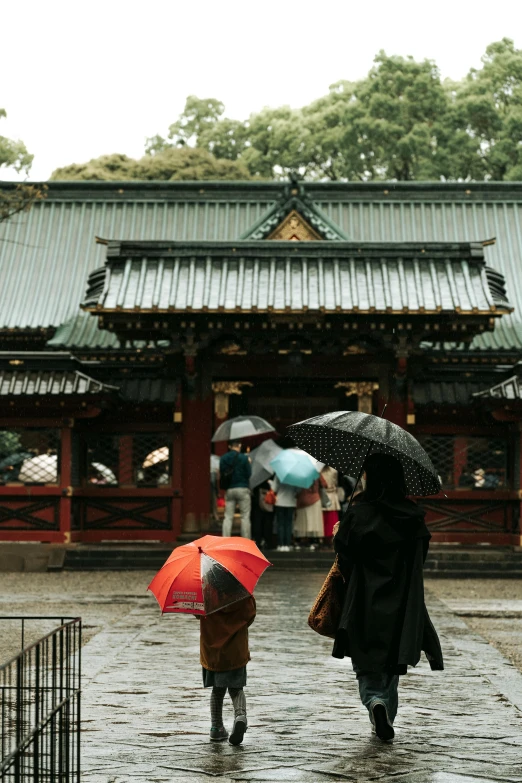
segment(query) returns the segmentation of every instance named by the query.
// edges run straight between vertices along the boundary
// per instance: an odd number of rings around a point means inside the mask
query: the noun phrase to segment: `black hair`
[[[240,446],[242,445],[242,441],[238,439],[234,439],[236,440],[232,440],[228,441],[228,447],[229,449],[235,447],[239,445]]]
[[[372,454],[365,460],[364,467],[366,474],[366,487],[364,493],[365,500],[370,502],[381,500],[395,500],[402,499],[406,496],[407,492],[403,468],[399,460],[390,455],[382,454]]]

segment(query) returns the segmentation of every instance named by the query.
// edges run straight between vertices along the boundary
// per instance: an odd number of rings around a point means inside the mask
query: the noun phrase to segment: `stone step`
[[[486,550],[482,547],[470,548],[461,551],[447,550],[442,547],[431,551],[425,563],[425,575],[443,578],[522,578],[522,553],[507,549]],[[157,570],[163,565],[172,550],[170,545],[81,545],[67,550],[64,567],[68,570]],[[309,569],[327,571],[333,561],[334,555],[332,551],[312,551],[302,550],[287,552],[267,551],[266,556],[277,570]]]
[[[36,571],[81,570],[139,570],[156,571],[163,565],[172,551],[175,545],[150,543],[128,544],[123,543],[103,544],[80,544],[64,546],[41,544],[22,545],[2,543],[0,547],[0,570]],[[522,578],[522,551],[518,548],[497,548],[480,546],[470,547],[446,547],[442,545],[433,545],[424,566],[426,575],[441,578]],[[327,571],[333,561],[334,555],[332,551],[313,551],[303,549],[286,553],[270,550],[266,552],[266,556],[277,570],[305,569]],[[179,539],[176,546],[187,542]]]

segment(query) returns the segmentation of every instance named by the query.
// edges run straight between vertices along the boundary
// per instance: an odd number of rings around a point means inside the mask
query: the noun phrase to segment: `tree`
[[[14,215],[30,209],[34,202],[45,196],[45,188],[33,185],[20,184],[13,189],[0,189],[0,222],[4,222]],[[0,168],[13,167],[15,171],[28,173],[31,167],[34,156],[28,153],[26,146],[23,142],[10,139],[4,136],[0,136]],[[7,117],[5,109],[0,109],[0,119]]]
[[[216,158],[211,152],[203,149],[185,146],[180,148],[167,148],[154,155],[146,155],[137,162],[137,178],[149,180],[186,180],[242,180],[251,178],[249,172],[245,164],[239,161],[224,160]]]
[[[308,179],[353,180],[449,180],[522,179],[522,50],[516,50],[512,41],[506,38],[487,47],[480,69],[472,69],[462,82],[442,81],[437,65],[431,60],[416,61],[411,57],[391,56],[379,51],[367,76],[356,82],[340,81],[331,86],[328,93],[303,108],[266,107],[243,120],[226,118],[224,104],[215,98],[188,97],[183,111],[164,137],[159,134],[147,140],[146,155],[137,162],[119,154],[54,171],[53,178],[146,179],[243,179],[251,177],[263,179],[296,176]]]
[[[131,179],[139,179],[136,169],[137,161],[123,154],[109,154],[89,161],[83,164],[73,164],[54,170],[50,178],[52,180],[100,180],[119,181]]]
[[[138,160],[133,159],[121,154],[106,155],[83,164],[75,164],[57,169],[51,175],[51,180],[108,180],[115,181],[138,180],[241,180],[250,178],[250,173],[243,162],[218,159],[206,150],[185,146],[180,148],[168,146],[154,154],[147,154]]]
[[[515,49],[513,40],[505,38],[488,46],[482,60],[482,69],[471,69],[466,79],[455,87],[455,119],[460,131],[465,133],[477,142],[477,156],[480,163],[482,176],[496,180],[522,180],[522,50]]]
[[[0,167],[12,167],[18,172],[23,172],[28,173],[31,167],[34,156],[28,153],[27,149],[24,143],[19,140],[11,140],[4,136],[0,136]],[[0,119],[7,116],[5,109],[0,109]]]

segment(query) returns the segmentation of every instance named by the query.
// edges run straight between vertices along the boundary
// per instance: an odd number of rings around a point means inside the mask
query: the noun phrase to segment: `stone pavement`
[[[209,691],[202,688],[199,661],[199,622],[191,617],[173,616],[160,617],[153,598],[144,598],[116,625],[100,633],[84,647],[83,744],[84,783],[149,783],[221,781],[290,781],[298,783],[389,780],[399,783],[484,783],[488,781],[522,781],[522,675],[495,650],[436,599],[429,599],[430,612],[441,637],[447,670],[432,673],[424,661],[401,680],[395,742],[385,745],[372,735],[366,711],[360,703],[355,679],[348,661],[337,661],[330,656],[331,643],[313,633],[306,624],[308,610],[323,579],[320,574],[266,572],[257,590],[258,616],[250,632],[252,660],[248,668],[247,700],[249,724],[243,747],[209,743]],[[228,696],[225,705],[225,724],[231,725],[232,711]]]

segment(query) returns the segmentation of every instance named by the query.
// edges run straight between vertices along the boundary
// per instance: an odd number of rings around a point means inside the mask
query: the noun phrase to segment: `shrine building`
[[[380,413],[412,432],[427,450],[441,477],[443,493],[422,500],[434,541],[519,546],[522,493],[522,373],[518,367],[522,349],[522,183],[311,183],[257,182],[49,182],[46,198],[0,226],[0,540],[57,542],[174,541],[181,534],[208,530],[210,509],[209,469],[212,431],[229,416],[254,413],[270,421],[283,437],[288,424],[322,413],[341,409]]]

